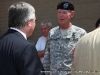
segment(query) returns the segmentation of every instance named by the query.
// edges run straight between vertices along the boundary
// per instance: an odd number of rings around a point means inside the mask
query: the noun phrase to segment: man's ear
[[[30,27],[31,25],[31,21],[29,19],[27,22],[27,26]]]
[[[74,16],[75,12],[73,11],[71,11],[71,18]]]

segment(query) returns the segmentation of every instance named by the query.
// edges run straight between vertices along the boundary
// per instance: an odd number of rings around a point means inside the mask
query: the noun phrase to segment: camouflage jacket
[[[86,31],[83,29],[79,27],[72,25],[70,29],[68,31],[67,29],[66,36],[65,34],[62,38],[61,32],[59,26],[55,27],[51,29],[48,36],[48,40],[46,48],[46,51],[44,57],[44,63],[43,61],[44,68],[46,71],[45,70],[46,75],[70,75],[72,62],[73,58],[72,60],[72,53],[71,55],[72,51],[72,48],[75,47],[76,44],[81,37],[85,34],[86,34]]]

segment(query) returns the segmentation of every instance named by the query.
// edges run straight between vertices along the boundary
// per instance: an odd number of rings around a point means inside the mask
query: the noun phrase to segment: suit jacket
[[[44,71],[42,64],[38,56],[37,51],[34,45],[27,41],[23,36],[23,35],[16,31],[11,29],[9,29],[0,39],[0,75],[44,75],[44,74],[40,72],[43,71]]]

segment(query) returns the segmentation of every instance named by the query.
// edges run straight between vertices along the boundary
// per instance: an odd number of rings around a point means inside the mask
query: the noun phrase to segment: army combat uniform
[[[83,29],[74,25],[72,25],[68,30],[67,28],[66,34],[62,36],[60,29],[60,27],[58,26],[50,30],[48,37],[48,40],[45,53],[44,57],[44,61],[43,63],[45,71],[45,74],[48,75],[70,75],[71,71],[72,59],[73,61],[72,57],[72,53],[71,55],[72,51],[72,48],[75,47],[76,44],[81,37],[85,34],[86,34],[86,31]]]

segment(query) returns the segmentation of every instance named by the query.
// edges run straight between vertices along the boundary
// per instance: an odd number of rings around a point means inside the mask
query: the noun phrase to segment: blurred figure
[[[74,55],[74,60],[72,66],[72,75],[100,75],[100,66],[99,68],[100,64],[100,53],[99,55],[100,51],[100,28],[99,27],[100,23],[100,19],[98,19],[95,25],[96,28],[98,28],[88,33],[81,38],[78,42],[75,48]]]
[[[45,75],[40,72],[43,71],[43,67],[41,62],[38,56],[35,46],[28,41],[27,40],[28,37],[31,36],[33,31],[35,27],[35,21],[36,19],[35,14],[35,10],[33,6],[28,3],[24,2],[19,2],[15,3],[10,6],[8,12],[9,10],[8,17],[8,24],[9,28],[7,32],[0,38],[0,75]]]
[[[46,72],[47,75],[71,75],[71,67],[73,58],[72,55],[72,50],[75,46],[79,39],[85,34],[86,34],[86,31],[82,28],[76,26],[71,23],[71,19],[72,19],[75,13],[73,4],[69,2],[61,2],[61,3],[57,5],[57,16],[58,18],[59,26],[55,27],[51,29],[49,34],[48,36],[48,40],[45,53],[44,57],[44,61],[43,64],[46,71],[50,71],[51,72]]]
[[[41,62],[43,62],[45,50],[45,48],[47,40],[48,33],[52,27],[52,23],[47,20],[46,20],[42,22],[41,25],[42,36],[39,38],[36,44],[36,48],[38,52],[38,54],[41,60]]]

